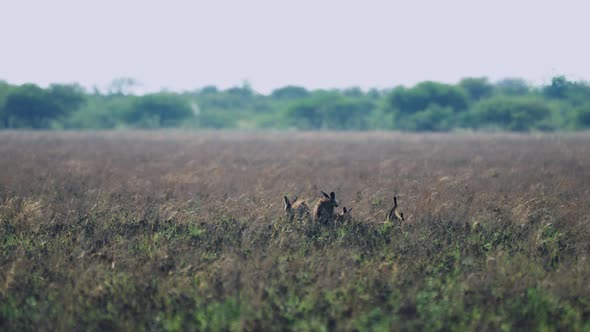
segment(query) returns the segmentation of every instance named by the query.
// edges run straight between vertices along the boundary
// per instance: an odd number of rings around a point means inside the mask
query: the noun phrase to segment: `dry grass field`
[[[157,132],[0,132],[0,331],[86,330],[275,330],[428,330],[491,331],[506,330],[590,330],[590,134],[523,136],[503,134],[418,135],[385,133],[299,133]],[[334,191],[341,206],[352,208],[352,221],[324,226],[312,223],[290,222],[283,212],[283,195],[307,198],[311,203],[321,197],[321,191]],[[396,194],[405,222],[384,222]]]

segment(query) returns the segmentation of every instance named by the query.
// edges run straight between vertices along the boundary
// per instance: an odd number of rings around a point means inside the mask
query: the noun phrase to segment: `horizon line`
[[[266,92],[262,91],[267,89],[255,89],[248,79],[244,79],[241,84],[226,85],[206,84],[189,88],[174,89],[163,85],[159,87],[146,87],[147,85],[132,77],[124,76],[114,77],[108,84],[90,83],[82,83],[79,81],[54,81],[41,83],[28,81],[18,82],[12,82],[6,79],[0,77],[0,82],[15,86],[19,86],[29,84],[33,84],[43,88],[47,88],[51,85],[75,85],[83,88],[85,92],[90,93],[97,91],[102,94],[107,94],[112,93],[117,81],[126,81],[130,84],[119,87],[129,89],[123,94],[135,95],[139,95],[159,93],[175,93],[180,94],[184,93],[197,92],[207,88],[215,88],[220,91],[225,91],[237,88],[248,88],[255,93],[261,95],[268,95],[277,90],[288,87],[298,87],[303,88],[308,91],[343,91],[355,89],[359,89],[365,93],[373,90],[382,91],[386,91],[401,87],[413,87],[421,83],[428,82],[432,82],[450,85],[458,85],[463,79],[485,79],[491,84],[496,85],[504,81],[520,81],[532,88],[539,88],[550,85],[552,79],[559,77],[564,77],[570,82],[586,84],[590,85],[590,80],[578,77],[571,77],[575,75],[557,74],[547,79],[539,80],[530,80],[517,76],[509,76],[494,80],[487,76],[465,76],[453,83],[442,80],[429,79],[421,80],[408,84],[399,84],[386,87],[377,85],[373,86],[353,85],[334,87],[310,87],[303,84],[291,83],[274,87]]]

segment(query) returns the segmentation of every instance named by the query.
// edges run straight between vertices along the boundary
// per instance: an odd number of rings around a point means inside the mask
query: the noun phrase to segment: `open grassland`
[[[441,135],[363,134],[134,132],[78,133],[0,132],[0,330],[334,330],[537,330],[541,329],[590,330],[590,135],[521,136],[503,135]],[[288,222],[283,213],[283,195],[319,199],[321,191],[335,191],[341,206],[353,207],[351,222],[329,226]],[[383,223],[396,193],[406,222]]]

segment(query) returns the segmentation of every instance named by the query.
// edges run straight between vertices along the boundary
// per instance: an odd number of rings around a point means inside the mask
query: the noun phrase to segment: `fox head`
[[[350,212],[352,211],[352,207],[351,209],[346,209],[348,208],[344,207],[342,208],[342,212],[336,213],[334,215],[335,220],[338,222],[343,222],[350,218]]]
[[[331,206],[334,207],[338,207],[338,203],[336,199],[334,191],[333,193],[332,191],[329,195],[322,191],[321,191],[323,195],[326,200],[329,200]]]

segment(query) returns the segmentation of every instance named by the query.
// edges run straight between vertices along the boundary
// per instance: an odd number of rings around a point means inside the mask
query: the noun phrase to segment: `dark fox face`
[[[331,192],[330,195],[329,195],[322,191],[322,195],[323,194],[325,198],[329,199],[332,206],[334,207],[338,207],[338,203],[336,199],[335,194],[334,192]]]
[[[335,213],[334,216],[336,221],[341,222],[347,221],[350,217],[350,211],[353,209],[348,209],[345,207],[343,207],[342,210],[343,211],[339,213]]]

